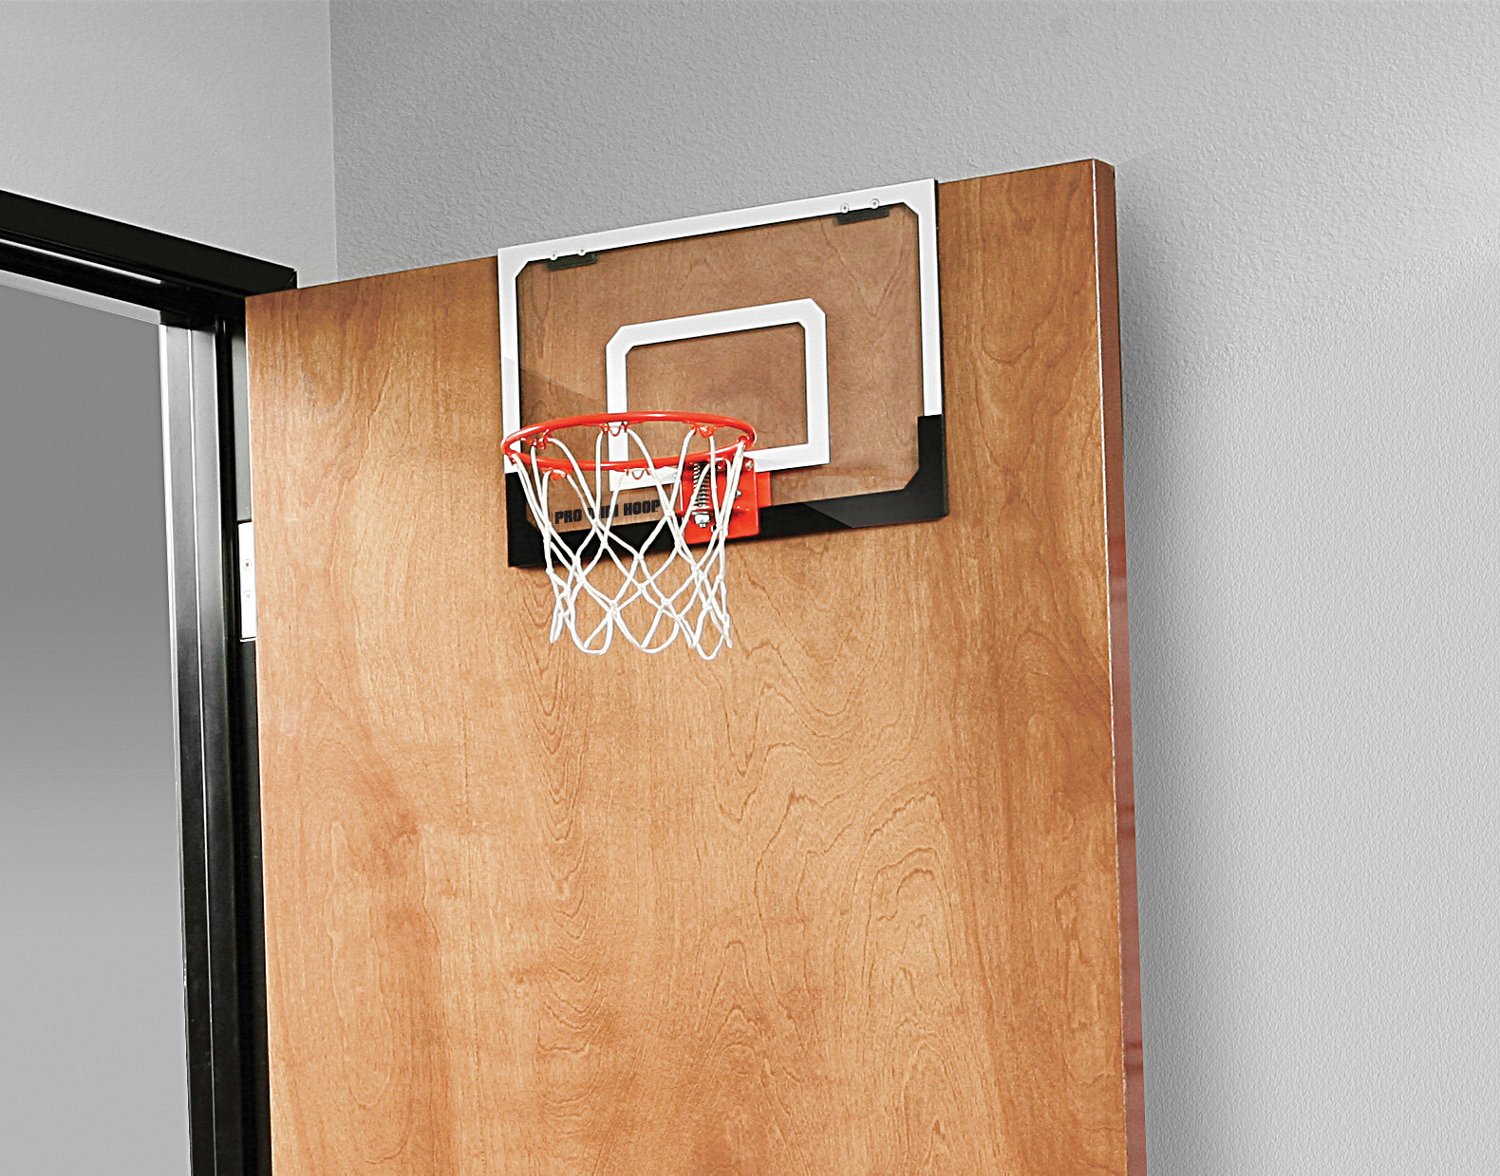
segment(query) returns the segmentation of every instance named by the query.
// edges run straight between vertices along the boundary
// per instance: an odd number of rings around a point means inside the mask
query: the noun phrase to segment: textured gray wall
[[[1500,7],[1336,5],[378,5],[334,2],[332,23],[339,262],[344,277],[486,254],[499,245],[929,175],[946,180],[1096,154],[1118,166],[1131,598],[1150,1155],[1157,1173],[1487,1173],[1500,1170],[1500,1008],[1492,979],[1500,970],[1496,590],[1500,347]]]
[[[327,2],[270,3],[40,2],[0,1],[0,187],[292,265],[305,283],[333,279],[335,267],[328,21]]]

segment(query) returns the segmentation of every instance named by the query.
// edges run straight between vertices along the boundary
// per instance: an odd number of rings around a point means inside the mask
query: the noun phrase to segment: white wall
[[[0,3],[0,187],[294,266],[303,285],[334,278],[335,256],[327,1],[290,3],[6,2]]]
[[[1449,5],[465,4],[336,3],[331,16],[340,269],[346,276],[488,254],[498,245],[929,175],[945,180],[1097,154],[1118,166],[1127,441],[1127,477],[1150,1155],[1157,1174],[1487,1173],[1500,1170],[1500,1006],[1492,979],[1500,970],[1500,803],[1496,689],[1500,330],[1500,8]]]

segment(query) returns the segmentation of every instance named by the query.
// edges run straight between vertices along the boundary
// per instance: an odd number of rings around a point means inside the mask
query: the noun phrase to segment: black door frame
[[[296,273],[291,268],[20,195],[0,191],[0,271],[154,312],[161,323],[169,569],[181,824],[185,990],[190,1147],[193,1176],[265,1176],[270,1170],[268,1084],[255,693],[255,648],[240,607],[240,534],[251,518],[245,429],[244,301],[248,296],[296,287]]]

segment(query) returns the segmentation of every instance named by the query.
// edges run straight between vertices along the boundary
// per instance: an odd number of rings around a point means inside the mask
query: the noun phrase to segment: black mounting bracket
[[[890,205],[879,205],[845,211],[836,214],[836,224],[845,225],[888,217],[890,213]]]
[[[927,521],[945,517],[949,513],[945,426],[943,414],[917,417],[918,467],[911,480],[901,489],[802,502],[774,504],[760,509],[760,532],[737,542]],[[518,473],[506,473],[507,561],[510,567],[529,568],[546,566],[546,558],[541,534],[529,517],[525,493]],[[624,539],[636,545],[646,542],[657,523],[624,524],[613,529]],[[562,540],[576,546],[588,541],[590,531],[562,532]],[[663,532],[648,550],[666,550],[672,546],[671,536]]]
[[[552,271],[562,270],[592,265],[598,261],[598,255],[594,252],[580,252],[574,254],[562,255],[549,259],[547,263],[547,268]]]

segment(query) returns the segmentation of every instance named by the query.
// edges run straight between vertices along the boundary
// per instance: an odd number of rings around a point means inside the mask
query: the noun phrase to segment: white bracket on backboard
[[[503,432],[508,435],[522,427],[519,309],[516,284],[522,271],[528,264],[638,245],[900,204],[910,208],[917,218],[921,335],[922,393],[921,416],[936,416],[943,412],[936,222],[936,181],[927,179],[722,213],[718,213],[503,248],[498,251]],[[764,453],[757,452],[756,459],[764,467]]]
[[[826,316],[815,300],[807,298],[623,325],[606,346],[607,412],[616,413],[628,412],[628,353],[636,347],[788,325],[801,325],[804,334],[806,441],[798,443],[754,450],[756,470],[763,472],[828,464],[830,451],[828,409]],[[610,460],[627,460],[629,440],[621,433],[609,436]],[[663,481],[676,479],[676,467],[663,467]]]

